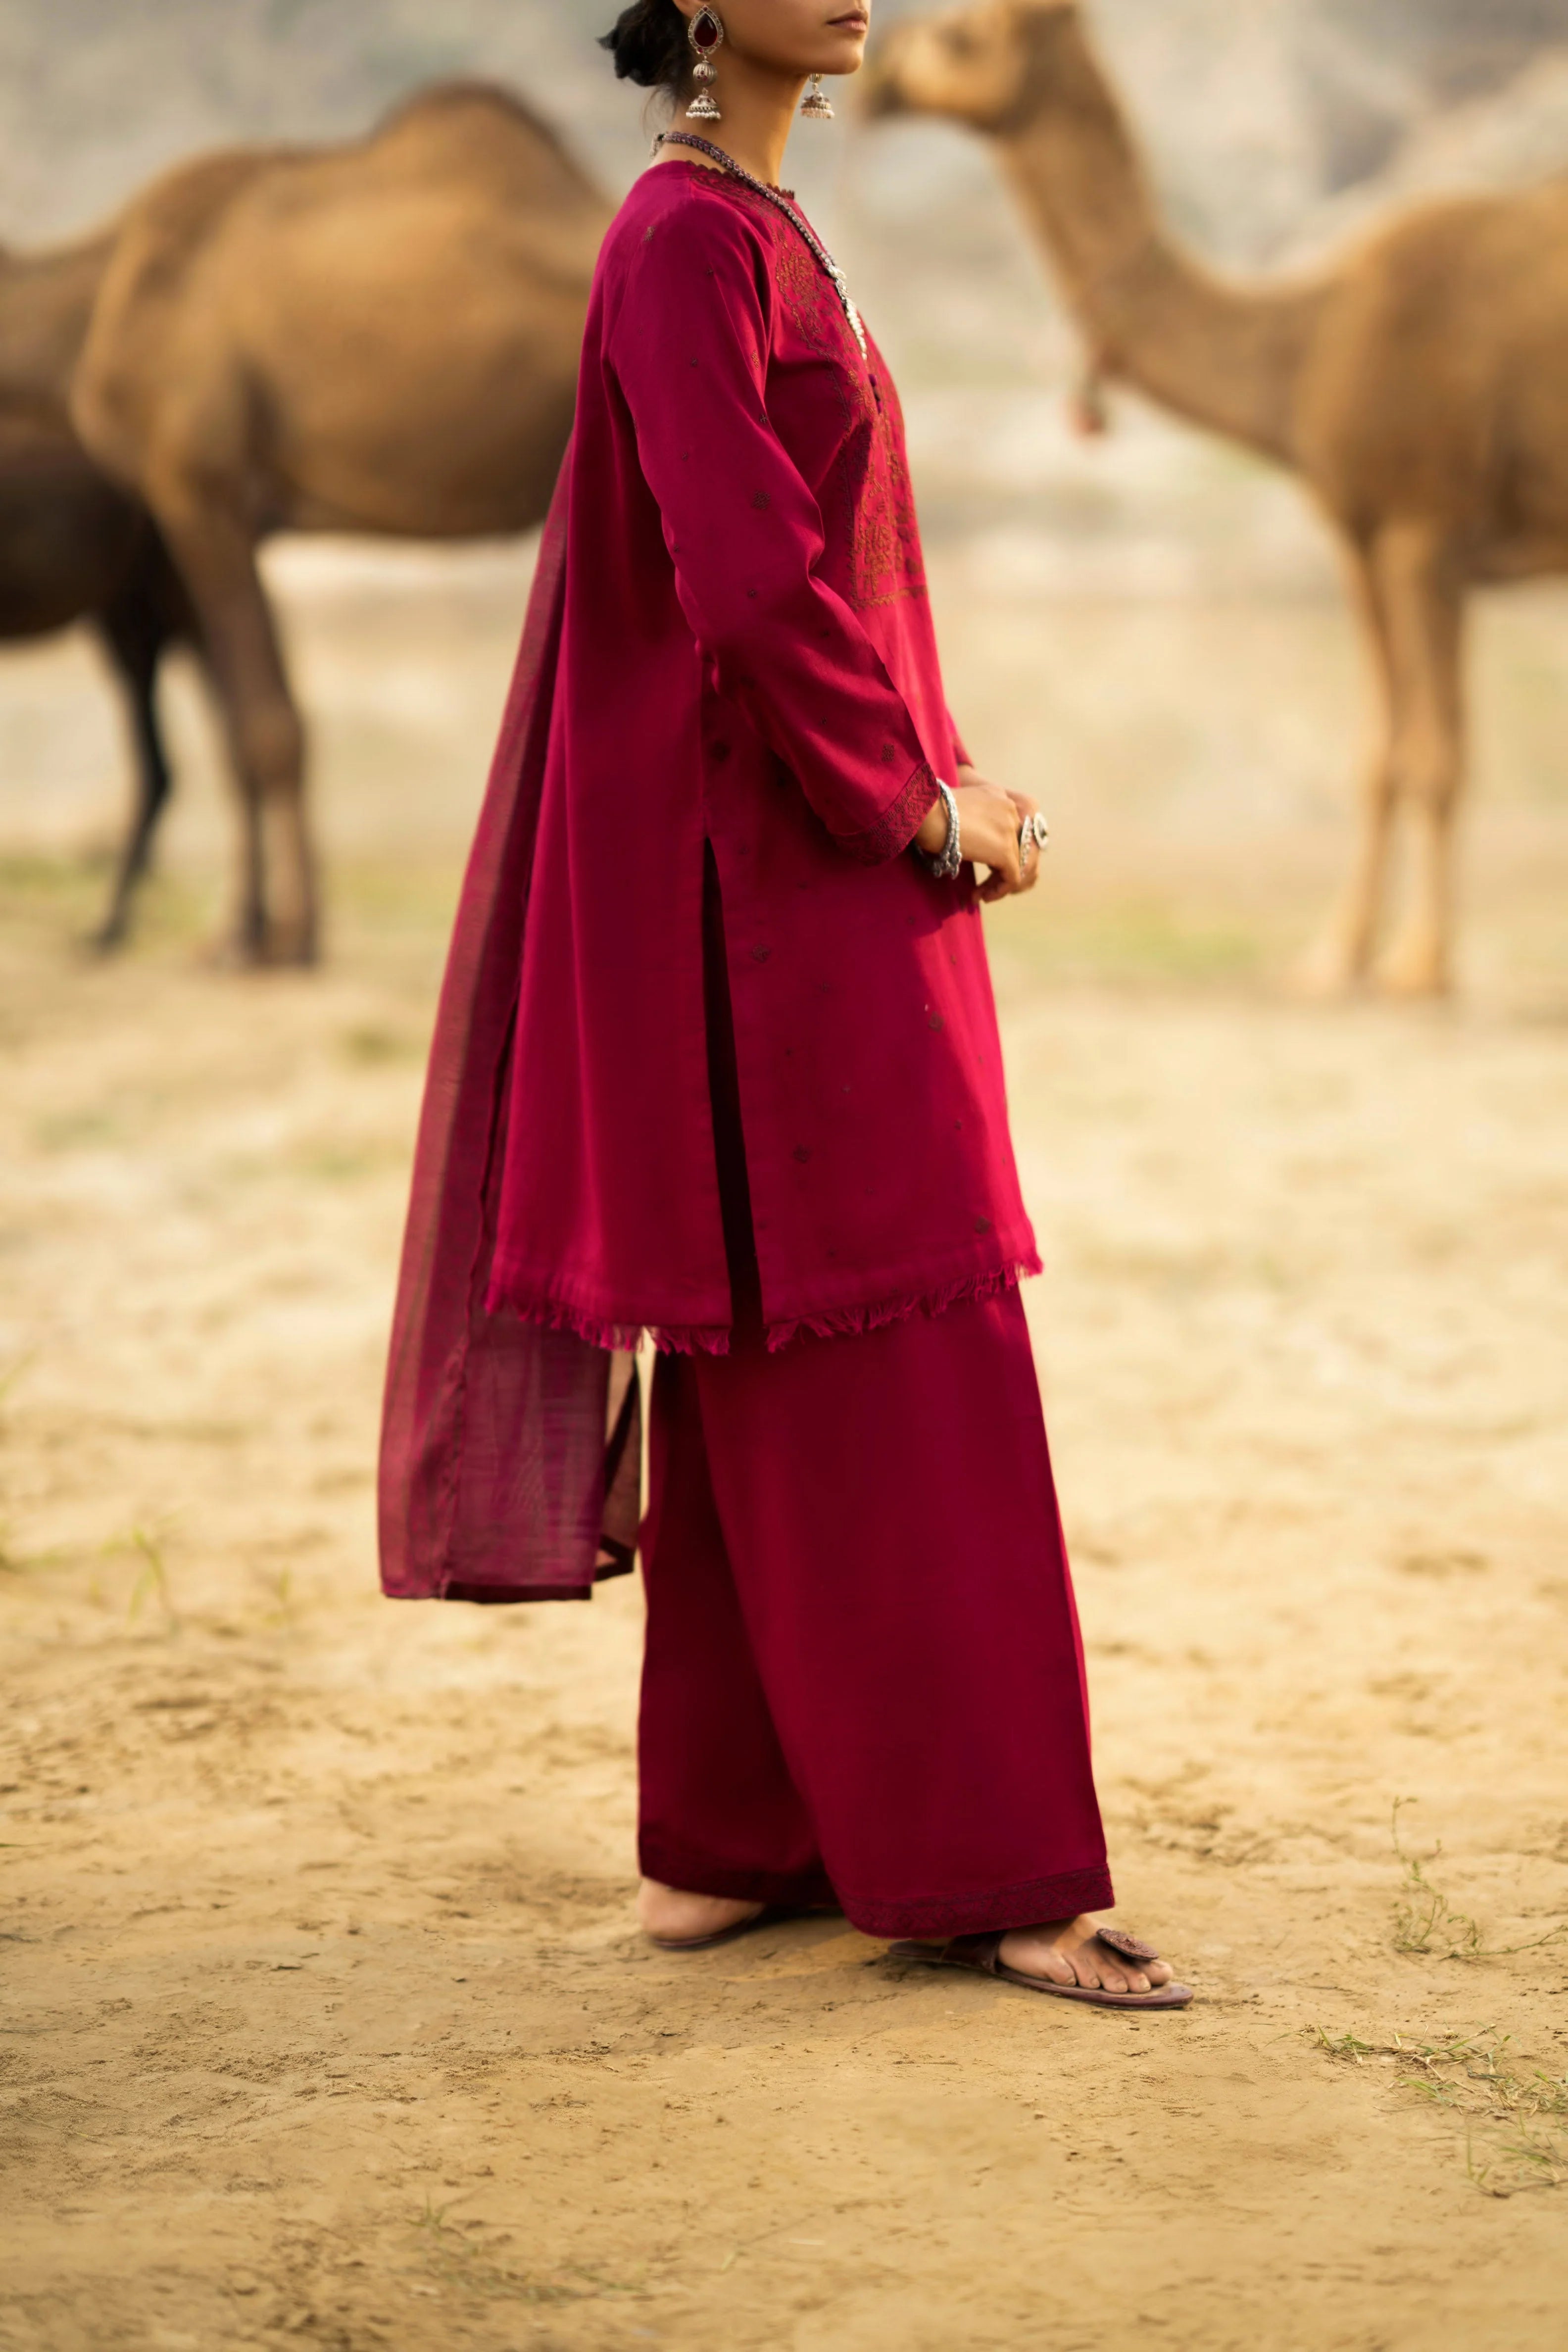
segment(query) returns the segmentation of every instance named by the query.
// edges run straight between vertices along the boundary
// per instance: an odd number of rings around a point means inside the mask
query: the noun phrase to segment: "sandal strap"
[[[942,1950],[943,1958],[955,1965],[963,1965],[994,1976],[1000,1972],[1000,1949],[1006,1930],[964,1935],[949,1939]],[[1114,1927],[1097,1928],[1095,1939],[1123,1958],[1137,1965],[1155,1961],[1161,1957],[1154,1948],[1124,1930]]]
[[[960,1936],[950,1939],[946,1947],[944,1956],[955,1964],[964,1965],[992,1975],[997,1974],[1000,1967],[999,1954],[1005,1930]]]
[[[1096,1930],[1096,1938],[1119,1955],[1134,1962],[1144,1963],[1157,1960],[1161,1956],[1155,1948],[1123,1930],[1114,1927],[1101,1927]]]

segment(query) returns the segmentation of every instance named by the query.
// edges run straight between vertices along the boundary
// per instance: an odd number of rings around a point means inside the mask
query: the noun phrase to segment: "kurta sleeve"
[[[773,290],[764,241],[734,202],[699,191],[648,229],[630,265],[607,339],[608,360],[631,416],[642,470],[659,509],[681,605],[721,693],[736,703],[770,750],[787,766],[839,846],[865,863],[878,863],[902,851],[936,798],[936,781],[909,710],[854,611],[818,574],[824,542],[821,515],[810,487],[779,438],[764,399]]]

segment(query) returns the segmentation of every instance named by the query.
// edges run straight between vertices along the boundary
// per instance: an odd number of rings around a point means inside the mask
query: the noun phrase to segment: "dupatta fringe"
[[[490,1311],[513,1314],[526,1323],[572,1334],[595,1348],[615,1352],[634,1351],[648,1338],[660,1352],[689,1354],[700,1351],[716,1356],[729,1353],[731,1336],[729,1326],[650,1326],[638,1323],[618,1323],[595,1316],[559,1299],[542,1298],[521,1301],[508,1295],[491,1306]]]

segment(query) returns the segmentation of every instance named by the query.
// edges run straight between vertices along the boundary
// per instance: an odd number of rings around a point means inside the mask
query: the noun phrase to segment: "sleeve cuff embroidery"
[[[885,808],[872,826],[857,834],[837,835],[838,846],[858,861],[870,866],[887,862],[906,849],[938,795],[938,780],[929,762],[922,761],[914,770],[895,799]]]

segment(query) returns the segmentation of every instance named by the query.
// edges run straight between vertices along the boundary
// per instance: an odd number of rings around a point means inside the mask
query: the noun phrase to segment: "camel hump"
[[[205,240],[229,206],[263,175],[303,151],[273,146],[224,151],[187,162],[161,175],[130,202],[120,222],[121,234],[132,229],[154,243],[166,254],[184,252]]]
[[[426,121],[436,123],[477,113],[482,117],[499,117],[514,126],[525,126],[545,143],[559,147],[561,142],[555,130],[518,93],[504,85],[477,78],[460,78],[426,86],[399,100],[380,120],[374,135],[379,139]]]
[[[557,199],[569,193],[602,210],[600,194],[555,129],[520,95],[502,84],[470,78],[432,84],[411,94],[383,117],[368,142],[372,150],[416,161],[447,154],[462,156],[472,169],[488,162],[507,166],[513,175],[521,164],[543,193],[548,187]]]
[[[353,171],[355,157],[375,157],[401,179],[455,162],[466,176],[484,176],[487,165],[510,166],[508,174],[559,199],[568,192],[602,208],[599,194],[552,128],[516,94],[498,84],[459,79],[416,91],[384,118],[366,140],[319,144],[269,144],[220,151],[177,165],[158,177],[128,205],[120,226],[134,228],[165,268],[211,238],[234,205],[260,183],[313,165],[336,163]]]

